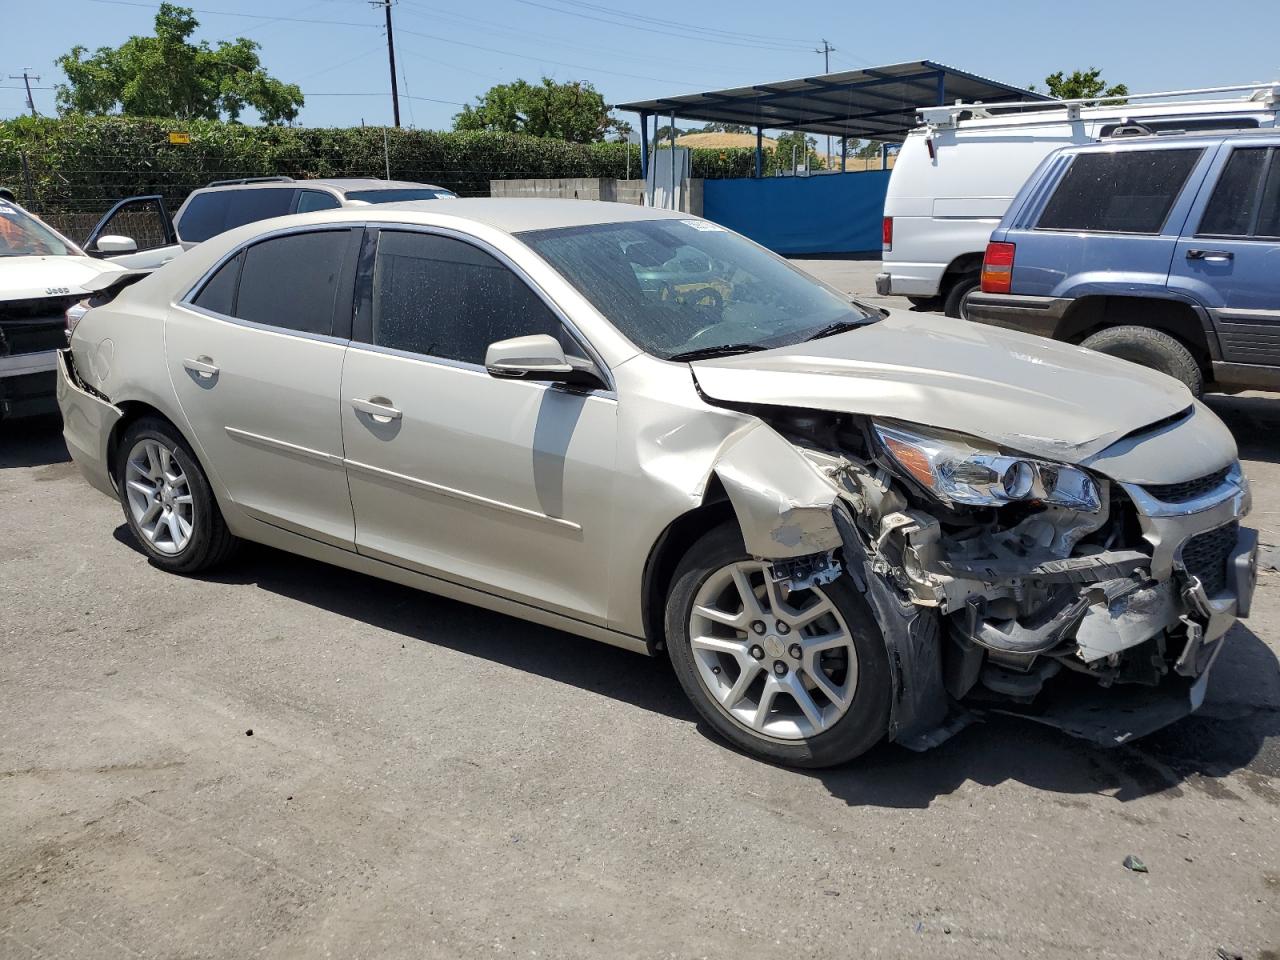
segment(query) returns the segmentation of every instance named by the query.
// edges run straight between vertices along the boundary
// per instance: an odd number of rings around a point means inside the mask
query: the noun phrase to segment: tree
[[[255,109],[265,124],[294,121],[305,101],[300,87],[273,79],[260,65],[257,42],[241,37],[233,41],[219,41],[216,49],[204,41],[194,44],[187,41],[199,25],[191,9],[162,2],[155,18],[155,36],[133,36],[118,47],[100,47],[89,57],[87,48],[77,45],[55,61],[69,81],[57,87],[58,110],[100,115],[119,112],[125,115],[182,119],[227,119],[236,122],[247,106]]]
[[[713,132],[724,133],[747,134],[753,132],[753,128],[748,125],[724,122],[708,122],[697,132],[715,133]]]
[[[454,118],[454,129],[458,131],[488,131],[527,134],[579,143],[601,142],[610,131],[619,129],[619,121],[612,117],[602,95],[588,82],[559,83],[545,76],[537,86],[522,80],[493,86],[473,105],[467,105]]]
[[[785,170],[791,170],[793,151],[798,165],[807,165],[810,170],[822,168],[823,164],[816,152],[817,139],[800,131],[788,131],[777,136],[775,151],[775,166]]]
[[[1112,102],[1117,102],[1115,98],[1123,98],[1130,92],[1124,83],[1108,86],[1102,78],[1100,69],[1092,67],[1086,71],[1077,70],[1068,76],[1061,71],[1049,75],[1045,80],[1050,95],[1058,99],[1108,99]],[[1034,84],[1028,88],[1035,91]]]

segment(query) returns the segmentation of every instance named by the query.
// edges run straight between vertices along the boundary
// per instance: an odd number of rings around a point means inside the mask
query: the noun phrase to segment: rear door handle
[[[1227,251],[1196,249],[1188,249],[1185,257],[1189,260],[1199,260],[1213,262],[1226,262],[1232,260],[1234,256],[1233,252]]]
[[[394,407],[388,399],[383,397],[376,397],[369,399],[354,399],[350,401],[352,408],[371,417],[376,421],[385,423],[401,419],[402,411]]]
[[[220,369],[210,361],[212,359],[206,356],[202,356],[196,359],[183,359],[183,365],[184,369],[204,379],[210,379],[218,375]]]

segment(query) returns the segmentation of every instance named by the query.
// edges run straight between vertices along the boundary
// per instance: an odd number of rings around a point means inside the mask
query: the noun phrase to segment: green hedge
[[[176,206],[192,190],[212,180],[254,176],[285,175],[297,178],[344,176],[385,177],[384,133],[392,178],[440,184],[462,195],[488,195],[489,179],[544,177],[626,177],[629,168],[631,178],[639,177],[639,147],[616,143],[576,144],[521,135],[478,132],[447,133],[374,127],[338,128],[255,127],[217,122],[71,116],[63,118],[20,118],[0,122],[0,181],[26,198],[28,179],[38,210],[67,212],[103,210],[113,200],[135,194],[160,193]],[[695,177],[716,178],[750,176],[754,163],[752,150],[693,150],[693,172]],[[169,144],[170,131],[190,134],[190,144]]]

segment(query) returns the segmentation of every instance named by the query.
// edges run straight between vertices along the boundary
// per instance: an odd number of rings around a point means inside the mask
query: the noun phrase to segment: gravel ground
[[[927,755],[884,745],[848,768],[810,774],[769,767],[729,750],[698,722],[664,663],[262,548],[250,548],[221,576],[186,580],[154,570],[128,539],[118,505],[90,490],[67,459],[54,423],[0,431],[0,957],[533,957],[972,957],[1280,958],[1280,573],[1264,571],[1252,619],[1234,628],[1201,713],[1141,742],[1107,752],[1012,718],[977,724]],[[1254,521],[1266,543],[1280,545],[1280,398],[1252,395],[1211,401],[1238,436],[1255,489]],[[1148,874],[1123,868],[1127,854],[1142,858]]]

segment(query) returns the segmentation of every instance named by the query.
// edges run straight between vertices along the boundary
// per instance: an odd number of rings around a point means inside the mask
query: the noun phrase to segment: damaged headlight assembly
[[[923,427],[873,422],[874,431],[894,463],[907,475],[944,504],[992,507],[1019,502],[1040,502],[1094,514],[1102,508],[1097,483],[1083,470],[1064,464],[1041,460],[998,448],[987,442],[971,436]]]

